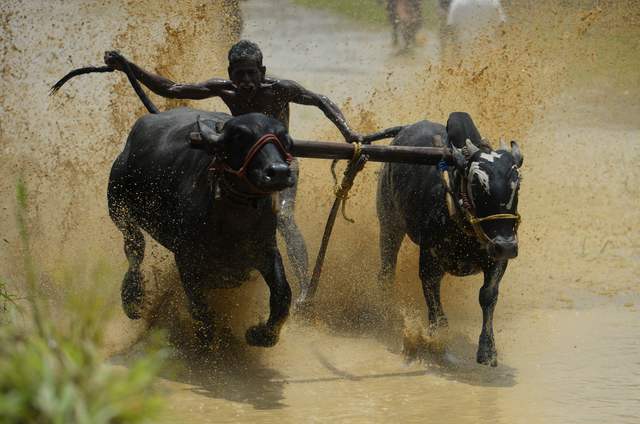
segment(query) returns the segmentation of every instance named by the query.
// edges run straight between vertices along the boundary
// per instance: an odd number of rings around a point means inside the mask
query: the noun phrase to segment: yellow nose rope
[[[464,210],[464,217],[463,218],[456,207],[450,182],[449,176],[446,170],[446,165],[439,165],[440,174],[445,190],[445,199],[450,218],[457,222],[461,229],[469,235],[475,234],[480,242],[486,243],[491,241],[480,224],[483,222],[499,220],[514,220],[514,230],[517,231],[521,221],[521,217],[519,213],[509,214],[495,214],[480,218],[476,216],[474,211],[467,205]],[[470,225],[471,229],[461,221],[465,218]],[[465,206],[469,203],[465,201]],[[465,186],[464,181],[462,186]],[[464,194],[462,193],[464,199]]]
[[[364,161],[361,166],[360,169],[356,170],[352,178],[348,178],[347,172],[352,165],[357,163],[362,154],[362,144],[358,142],[354,144],[354,152],[343,178],[341,184],[336,184],[334,188],[334,194],[336,198],[341,200],[342,203],[341,208],[341,212],[344,219],[352,224],[356,221],[346,216],[346,203],[349,196],[349,192],[352,187],[356,175],[364,166]]]

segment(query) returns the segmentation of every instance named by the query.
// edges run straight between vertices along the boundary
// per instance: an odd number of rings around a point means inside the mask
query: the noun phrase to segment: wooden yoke
[[[454,163],[453,155],[450,149],[439,147],[421,147],[377,145],[363,144],[361,147],[362,154],[367,156],[369,161],[378,162],[388,162],[418,164],[429,165],[437,165],[441,160],[449,164]],[[291,154],[297,157],[325,159],[343,159],[348,160],[353,158],[356,148],[353,144],[329,142],[294,140],[290,150]]]
[[[328,245],[339,207],[344,204],[348,196],[348,192],[352,185],[356,176],[362,169],[367,161],[388,162],[429,165],[434,166],[444,162],[448,164],[454,164],[453,152],[449,149],[444,147],[423,147],[393,146],[362,144],[353,144],[326,142],[294,140],[290,150],[291,154],[298,157],[339,160],[343,159],[350,160],[343,177],[342,183],[337,186],[335,199],[327,221],[312,276],[307,286],[303,288],[299,299],[296,303],[297,309],[304,309],[309,307],[317,289],[321,274]],[[348,221],[352,221],[345,217]]]

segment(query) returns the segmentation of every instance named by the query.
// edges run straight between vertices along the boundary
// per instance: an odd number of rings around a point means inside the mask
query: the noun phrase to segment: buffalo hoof
[[[233,346],[236,341],[231,329],[228,327],[223,327],[216,336],[216,345],[219,350],[228,350]]]
[[[390,291],[393,287],[394,280],[395,278],[394,274],[388,272],[380,271],[378,274],[377,279],[379,288],[384,292],[386,292]]]
[[[142,285],[142,273],[138,270],[131,270],[126,272],[121,289],[121,296],[123,309],[128,318],[133,320],[140,319],[142,316],[141,311],[144,298],[144,291]]]
[[[200,324],[197,328],[195,332],[197,343],[197,350],[203,352],[211,349],[213,342],[214,336],[212,327],[208,325]]]
[[[265,324],[259,324],[248,329],[245,335],[246,340],[248,344],[252,346],[265,347],[272,347],[277,343],[278,339],[278,331],[274,328]]]
[[[477,363],[484,365],[489,365],[492,367],[497,367],[498,363],[497,358],[497,352],[493,346],[489,346],[488,343],[484,344],[480,343],[477,353]]]
[[[429,323],[427,332],[429,336],[437,336],[441,331],[446,330],[447,330],[449,326],[447,318],[444,316],[440,316],[436,321],[436,322]]]
[[[311,312],[313,305],[312,300],[308,297],[304,295],[300,295],[295,301],[293,305],[293,313],[297,315],[303,316],[308,316]]]

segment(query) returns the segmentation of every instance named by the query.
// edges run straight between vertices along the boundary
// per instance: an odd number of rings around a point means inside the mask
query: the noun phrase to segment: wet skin
[[[517,256],[517,237],[512,219],[482,223],[490,243],[481,242],[474,233],[468,234],[450,215],[446,204],[445,189],[438,168],[406,164],[385,164],[380,173],[377,197],[377,209],[380,226],[381,267],[378,280],[383,288],[388,288],[393,283],[399,250],[405,234],[420,247],[419,274],[427,307],[429,329],[433,333],[448,325],[440,297],[440,285],[445,272],[459,277],[484,272],[484,281],[478,299],[483,315],[483,322],[477,350],[477,362],[485,365],[498,366],[493,327],[493,315],[498,298],[500,284],[509,260]],[[462,167],[452,171],[452,189],[455,194],[460,192],[460,175],[464,173],[469,179],[468,163],[480,164],[491,176],[491,194],[485,193],[476,179],[472,180],[470,196],[475,202],[477,216],[483,217],[495,214],[514,214],[517,209],[517,192],[512,191],[510,182],[519,182],[517,169],[523,162],[518,148],[512,151],[500,150],[491,155],[484,153],[490,160],[483,159],[480,153],[470,156]],[[462,146],[467,138],[480,145],[480,136],[468,115],[454,112],[446,127],[429,121],[422,121],[406,127],[393,141],[391,145],[436,147],[436,137],[447,140],[455,147]]]
[[[252,60],[236,61],[228,67],[229,79],[214,78],[198,83],[177,83],[161,76],[151,73],[128,61],[118,52],[111,51],[105,53],[105,64],[121,70],[125,61],[129,64],[137,79],[158,95],[169,98],[197,100],[218,97],[224,101],[233,116],[256,112],[278,119],[288,130],[289,118],[289,103],[316,106],[334,123],[348,142],[362,141],[362,137],[350,128],[338,107],[328,97],[309,91],[292,80],[278,80],[266,77],[266,68]]]
[[[288,129],[289,121],[290,103],[315,106],[322,110],[325,115],[337,127],[348,142],[362,142],[362,136],[351,129],[337,106],[325,96],[309,91],[294,81],[286,80],[278,80],[266,77],[266,68],[252,60],[241,60],[233,62],[228,69],[229,79],[214,78],[198,83],[177,83],[161,76],[151,73],[128,61],[118,52],[110,51],[105,53],[105,64],[121,71],[127,62],[136,78],[156,94],[168,98],[199,100],[218,96],[226,104],[233,116],[237,116],[255,112],[277,119]],[[294,270],[301,286],[301,299],[305,299],[308,288],[308,255],[303,237],[294,219],[295,200],[297,188],[297,161],[293,161],[292,171],[296,174],[296,185],[280,193],[281,206],[278,216],[278,229],[283,235]]]
[[[215,202],[208,173],[212,158],[210,152],[192,147],[187,141],[187,135],[195,129],[195,123],[199,116],[214,124],[226,124],[218,144],[226,163],[237,168],[256,141],[266,134],[276,134],[280,140],[289,140],[286,131],[280,121],[257,114],[249,114],[230,119],[228,115],[178,107],[166,112],[145,115],[138,120],[131,131],[124,149],[114,163],[109,177],[108,198],[110,216],[124,237],[124,250],[130,265],[123,280],[121,295],[124,311],[130,319],[140,319],[145,296],[143,276],[140,268],[145,255],[145,239],[141,229],[173,253],[193,319],[197,324],[197,334],[201,347],[207,349],[214,338],[215,313],[205,301],[207,289],[236,287],[248,278],[250,269],[258,269],[269,288],[270,315],[266,321],[248,329],[245,336],[248,344],[265,347],[272,346],[277,342],[280,330],[289,313],[291,294],[276,241],[277,216],[272,207],[270,194],[292,186],[295,182],[294,176],[285,171],[286,178],[265,178],[275,170],[289,170],[283,153],[272,144],[265,144],[249,163],[246,179],[231,174],[221,177],[227,187],[232,187],[236,193],[247,193],[251,186],[259,188],[263,194],[245,203],[229,196],[226,188]]]

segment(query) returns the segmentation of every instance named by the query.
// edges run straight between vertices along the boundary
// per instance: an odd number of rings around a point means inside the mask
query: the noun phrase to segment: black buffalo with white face
[[[279,332],[289,313],[291,294],[276,243],[276,212],[273,207],[272,195],[294,184],[295,178],[289,167],[291,141],[285,128],[279,121],[260,114],[248,114],[233,118],[225,114],[181,108],[141,117],[131,130],[125,148],[113,164],[109,180],[108,199],[110,216],[124,237],[124,250],[130,265],[122,285],[122,301],[125,312],[132,319],[139,318],[144,296],[143,278],[140,268],[144,255],[145,241],[141,228],[173,253],[193,317],[200,325],[198,334],[202,342],[208,344],[212,338],[214,316],[204,299],[207,288],[236,287],[249,277],[249,270],[256,269],[261,273],[270,289],[270,313],[267,321],[249,329],[246,334],[247,343],[259,346],[273,346],[277,341]]]
[[[446,127],[426,120],[408,126],[399,133],[391,145],[408,146],[439,147],[442,143],[455,151],[456,164],[443,173],[437,167],[403,164],[385,164],[380,173],[377,197],[377,209],[380,226],[381,269],[378,277],[383,286],[388,286],[394,279],[398,251],[405,234],[420,247],[419,272],[427,305],[429,326],[432,332],[448,324],[440,300],[440,282],[445,272],[462,277],[483,271],[484,283],[480,290],[479,301],[483,311],[483,324],[477,355],[477,362],[497,366],[497,355],[494,340],[492,318],[498,295],[499,283],[506,269],[508,260],[516,257],[518,252],[517,229],[520,218],[517,212],[520,170],[523,160],[517,143],[512,142],[510,149],[503,145],[496,152],[484,141],[467,113],[452,113]]]

